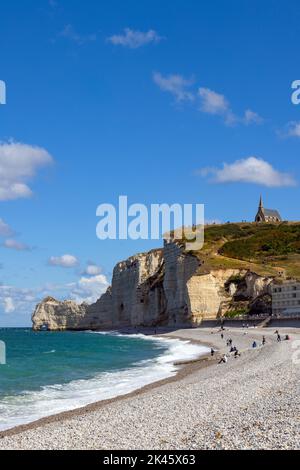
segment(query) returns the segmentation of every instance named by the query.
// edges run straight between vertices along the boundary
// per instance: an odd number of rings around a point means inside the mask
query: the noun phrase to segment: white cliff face
[[[250,298],[253,299],[261,295],[265,294],[269,292],[269,287],[273,279],[271,278],[266,277],[262,277],[256,274],[257,273],[248,272],[245,277],[246,287],[245,295]]]
[[[162,305],[161,293],[157,281],[159,277],[159,273],[163,270],[163,254],[162,250],[154,250],[147,253],[137,255],[117,264],[114,269],[112,283],[112,311],[113,325],[117,326],[132,325],[155,324],[160,313]],[[156,284],[156,288],[153,287],[152,283]]]
[[[164,248],[146,253],[139,254],[117,264],[114,269],[111,288],[95,303],[91,305],[83,304],[79,305],[71,301],[60,302],[52,298],[47,298],[37,306],[32,318],[34,329],[39,329],[44,325],[52,330],[75,329],[107,329],[131,326],[144,326],[167,325],[173,326],[198,324],[204,319],[215,319],[228,311],[235,297],[243,300],[252,301],[257,297],[268,292],[268,287],[273,278],[264,278],[254,273],[236,269],[212,270],[206,274],[199,274],[198,270],[200,263],[196,257],[183,251],[178,245],[172,242],[166,242]]]
[[[49,297],[39,304],[38,304],[32,316],[33,326],[34,329],[38,330],[45,326],[46,327],[51,330],[56,330],[75,329],[80,328],[80,325],[86,314],[86,305],[84,304],[79,305],[71,301],[66,301],[60,302],[53,298]]]
[[[213,319],[225,313],[228,302],[231,300],[236,291],[235,285],[231,284],[230,283],[228,293],[224,286],[228,280],[234,276],[240,274],[240,270],[227,269],[225,270],[214,270],[207,274],[191,277],[187,284],[188,293],[190,308],[190,314],[192,322],[198,324],[204,319]]]

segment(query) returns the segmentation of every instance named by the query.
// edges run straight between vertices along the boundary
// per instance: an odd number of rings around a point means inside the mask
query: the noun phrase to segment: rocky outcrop
[[[250,305],[257,299],[268,295],[268,287],[273,278],[266,278],[245,270],[233,269],[225,269],[211,270],[206,273],[200,272],[199,268],[201,263],[197,257],[190,253],[186,253],[179,245],[173,242],[165,242],[164,248],[146,253],[139,254],[117,264],[113,270],[112,286],[92,305],[83,304],[79,305],[72,301],[65,301],[61,302],[49,297],[38,304],[32,317],[33,328],[38,330],[44,327],[53,330],[76,329],[94,329],[117,328],[130,326],[183,325],[197,325],[204,319],[216,319],[235,309],[236,305]]]

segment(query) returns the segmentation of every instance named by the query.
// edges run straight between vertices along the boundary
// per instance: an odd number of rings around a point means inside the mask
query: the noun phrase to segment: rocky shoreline
[[[300,368],[293,358],[295,341],[300,339],[299,328],[283,327],[281,333],[290,335],[291,340],[277,343],[273,328],[255,328],[251,329],[233,328],[225,330],[225,338],[221,339],[219,330],[201,328],[180,330],[166,335],[212,345],[221,353],[227,350],[226,339],[231,338],[242,354],[238,359],[230,357],[227,364],[218,364],[216,360],[196,362],[183,367],[176,377],[146,387],[128,395],[48,418],[1,434],[0,449],[299,449],[299,382]],[[267,345],[260,347],[262,335],[266,335]],[[255,339],[259,348],[252,349],[251,345]]]

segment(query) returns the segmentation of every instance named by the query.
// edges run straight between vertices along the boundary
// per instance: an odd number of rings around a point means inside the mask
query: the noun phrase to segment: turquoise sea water
[[[75,332],[34,332],[30,329],[0,329],[0,339],[6,343],[6,365],[0,365],[0,430],[6,429],[35,420],[41,417],[82,406],[100,400],[126,393],[152,382],[172,375],[177,372],[173,361],[186,358],[193,358],[206,351],[206,348],[174,339],[167,340],[139,335],[121,335],[117,333]]]

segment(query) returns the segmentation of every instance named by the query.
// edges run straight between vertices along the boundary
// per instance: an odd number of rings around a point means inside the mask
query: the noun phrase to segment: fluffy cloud
[[[5,222],[4,221],[4,220],[0,218],[0,236],[5,237],[9,237],[13,235],[14,233],[13,229]]]
[[[243,122],[247,125],[254,123],[255,124],[262,124],[264,120],[263,119],[259,114],[249,109],[247,109],[244,114]]]
[[[233,112],[230,106],[229,102],[224,95],[218,93],[208,88],[199,88],[198,93],[200,100],[200,110],[205,113],[222,116],[224,120],[227,125],[242,124],[248,125],[253,124],[262,124],[263,120],[258,114],[250,109],[247,109],[244,113],[243,117],[240,117]]]
[[[292,121],[288,123],[286,128],[287,128],[286,132],[284,134],[288,137],[300,137],[300,122],[298,121]]]
[[[159,43],[163,38],[159,36],[155,30],[150,30],[146,32],[136,31],[129,28],[125,28],[123,34],[113,35],[107,38],[107,41],[115,45],[119,45],[130,48],[135,49],[150,43]]]
[[[32,249],[27,245],[14,239],[6,239],[3,244],[4,247],[9,249],[13,249],[19,251],[29,251]]]
[[[43,148],[15,142],[1,143],[0,141],[0,200],[11,200],[21,198],[26,198],[31,197],[32,191],[27,183],[34,177],[39,169],[52,163],[53,160],[50,154]]]
[[[293,186],[297,183],[290,174],[281,172],[273,168],[271,164],[261,159],[251,156],[249,158],[238,160],[231,164],[224,163],[222,169],[212,168],[205,168],[200,171],[200,175],[205,176],[212,175],[212,182],[219,183],[241,182],[259,184],[269,187]]]
[[[12,297],[4,297],[3,300],[3,308],[5,313],[10,313],[14,311],[15,311],[15,306]]]
[[[58,266],[62,267],[67,268],[75,267],[79,263],[78,259],[74,256],[69,254],[65,254],[61,256],[53,256],[48,260],[48,264],[52,266]]]
[[[82,276],[76,282],[65,284],[47,284],[43,286],[30,289],[28,288],[21,288],[9,285],[0,285],[0,306],[5,314],[14,314],[25,318],[30,316],[33,312],[36,305],[44,298],[49,295],[61,300],[70,299],[80,303],[84,302],[89,303],[93,303],[105,292],[109,285],[108,281],[104,275],[96,275],[98,276],[86,277]]]
[[[105,276],[101,274],[90,277],[82,276],[76,283],[70,284],[68,286],[70,290],[69,294],[70,298],[80,303],[82,302],[93,303],[99,298],[101,294],[105,292],[109,285]]]
[[[182,102],[187,101],[194,102],[195,104],[201,112],[222,117],[226,125],[230,125],[241,124],[245,125],[256,124],[262,124],[263,120],[260,115],[250,109],[246,109],[243,116],[239,116],[233,112],[229,102],[223,94],[218,93],[210,88],[200,87],[197,92],[191,89],[194,82],[194,80],[185,79],[182,75],[176,74],[165,76],[158,72],[153,73],[153,82],[163,91],[171,93],[177,101]]]
[[[84,274],[91,276],[94,276],[100,274],[101,270],[102,269],[98,266],[94,264],[88,264],[85,269],[83,273]]]
[[[208,88],[199,88],[198,92],[201,99],[201,111],[211,114],[225,115],[230,111],[228,102],[225,97],[221,94],[215,92]]]
[[[0,285],[0,305],[2,306],[4,313],[8,314],[16,312],[21,315],[26,313],[31,314],[33,309],[36,302],[37,294],[38,293],[31,289],[26,289],[18,288],[13,286],[5,285]]]
[[[154,72],[153,77],[154,83],[163,91],[169,92],[174,96],[177,101],[194,101],[194,95],[187,89],[192,85],[193,81],[184,78],[180,75],[176,74],[163,77],[159,72]]]
[[[80,46],[88,42],[92,42],[97,40],[97,35],[95,34],[83,35],[79,34],[76,32],[71,24],[67,24],[64,28],[58,35],[58,36],[66,38]]]

